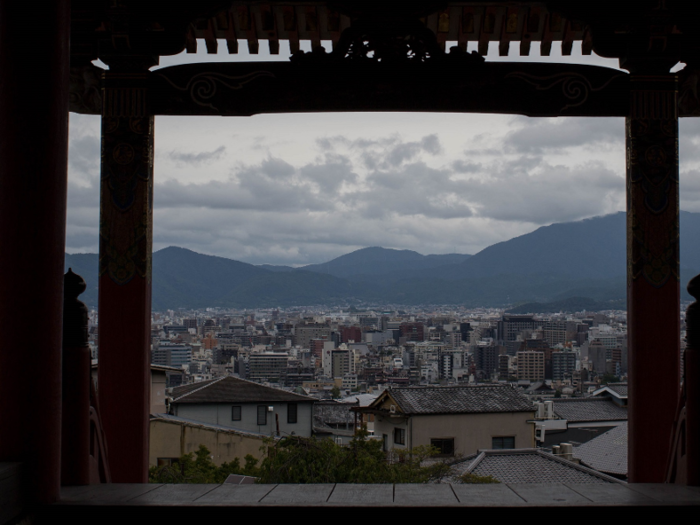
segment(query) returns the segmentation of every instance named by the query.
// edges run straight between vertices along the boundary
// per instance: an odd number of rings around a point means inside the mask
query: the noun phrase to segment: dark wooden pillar
[[[0,4],[0,245],[4,252],[0,259],[0,316],[7,330],[0,353],[0,461],[22,462],[28,496],[35,502],[47,503],[57,500],[60,487],[61,359],[63,287],[66,212],[70,6],[68,1],[44,2],[40,6],[20,0],[2,0]],[[31,344],[39,326],[41,336]]]
[[[627,142],[627,252],[628,274],[629,398],[629,480],[638,483],[658,483],[664,480],[679,389],[680,319],[678,146],[677,81],[675,75],[667,74],[646,75],[632,74],[631,109],[626,122]]]
[[[123,70],[111,64],[112,69],[106,72],[103,99],[101,177],[99,308],[99,341],[98,396],[107,445],[107,451],[113,483],[136,483],[147,481],[150,392],[150,343],[153,165],[153,140],[154,118],[148,113],[145,87],[147,71]]]
[[[62,410],[61,485],[86,485],[90,483],[90,407],[91,359],[88,343],[88,309],[77,297],[86,290],[86,284],[83,278],[69,269],[64,278],[63,343],[62,366]]]

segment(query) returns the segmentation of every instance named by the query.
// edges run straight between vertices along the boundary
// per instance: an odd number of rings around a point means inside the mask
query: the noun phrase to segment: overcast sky
[[[532,231],[543,225],[612,213],[625,209],[624,118],[575,118],[541,119],[500,115],[375,113],[263,115],[251,117],[155,117],[154,251],[172,245],[247,262],[298,265],[322,262],[366,246],[408,249],[423,253],[475,253],[488,246]],[[99,190],[99,117],[71,114],[70,130],[67,252],[98,252]],[[682,119],[681,124],[681,209],[700,212],[700,119]],[[289,55],[283,51],[276,58],[265,54],[266,44],[261,41],[260,56],[247,55],[245,42],[241,41],[242,55],[229,56],[221,44],[219,56],[205,55],[201,42],[198,54],[162,58],[161,66],[204,61],[281,60]],[[563,60],[616,67],[618,62],[595,57],[583,57],[576,52]],[[499,58],[494,46],[486,60],[519,60],[515,46],[509,58]],[[558,47],[553,45],[552,58],[561,61]]]

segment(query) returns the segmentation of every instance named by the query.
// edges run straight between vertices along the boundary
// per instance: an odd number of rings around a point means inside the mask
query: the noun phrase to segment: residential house
[[[539,415],[535,422],[540,438],[540,444],[546,447],[558,444],[563,442],[584,443],[615,427],[626,423],[628,418],[627,408],[619,405],[607,397],[552,399],[552,413],[545,412]]]
[[[170,402],[170,414],[198,422],[232,428],[246,432],[269,435],[295,435],[307,437],[312,436],[313,408],[314,398],[262,385],[235,377],[229,376],[204,382],[187,385],[173,389],[172,398]]]
[[[432,445],[438,448],[443,456],[462,456],[474,453],[480,449],[526,448],[534,447],[534,427],[531,422],[535,411],[534,405],[511,385],[461,385],[451,386],[396,387],[386,390],[369,406],[354,409],[363,414],[363,420],[370,415],[375,415],[374,428],[375,436],[382,437],[385,450],[407,448],[423,445]]]

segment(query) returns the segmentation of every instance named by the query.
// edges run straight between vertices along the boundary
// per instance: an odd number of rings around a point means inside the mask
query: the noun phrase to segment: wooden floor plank
[[[649,497],[629,489],[627,486],[620,484],[564,484],[569,488],[588,499],[596,503],[604,503],[622,505],[651,504],[656,504],[657,502]]]
[[[519,496],[505,484],[453,484],[452,487],[461,504],[467,506],[475,506],[479,507],[484,506],[521,505],[525,505],[525,500]]]
[[[219,487],[219,484],[165,484],[154,490],[139,496],[128,502],[134,504],[149,503],[187,505],[192,503],[199,498]]]
[[[649,497],[657,501],[666,503],[689,502],[700,503],[700,492],[692,490],[684,486],[668,484],[628,484],[628,488],[639,493]]]
[[[223,505],[239,505],[256,504],[275,488],[276,485],[268,485],[256,484],[238,485],[224,484],[200,497],[194,501],[194,505],[210,505],[214,506]]]
[[[102,505],[119,503],[123,503],[161,487],[161,484],[99,484],[79,487],[64,487],[61,491],[61,499],[57,504],[64,505],[78,504],[87,505]]]
[[[393,504],[394,488],[394,484],[336,484],[335,488],[328,500],[328,504],[358,506],[366,506],[389,505]]]
[[[286,485],[282,484],[277,486],[261,500],[261,504],[292,505],[304,505],[326,503],[334,488],[335,484],[326,484]]]
[[[459,501],[452,490],[450,484],[396,484],[394,487],[394,505],[409,506],[443,506],[458,505]]]
[[[560,483],[537,483],[535,484],[507,484],[513,491],[521,497],[529,504],[551,506],[561,506],[593,503],[588,499]]]

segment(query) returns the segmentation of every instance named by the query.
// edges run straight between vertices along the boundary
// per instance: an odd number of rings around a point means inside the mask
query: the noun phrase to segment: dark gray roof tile
[[[464,386],[432,387],[416,387],[392,388],[389,392],[404,413],[409,414],[444,414],[477,413],[523,412],[535,412],[534,404],[517,390],[509,385],[480,385]]]
[[[556,457],[551,454],[535,449],[515,449],[513,450],[490,450],[482,451],[476,458],[454,465],[452,471],[455,477],[468,472],[482,476],[491,476],[503,483],[568,483],[589,484],[612,483],[616,481],[593,470]]]
[[[602,397],[595,397],[591,398],[565,399],[553,399],[554,404],[553,407],[556,415],[571,422],[615,421],[626,420],[628,419],[627,409],[619,406],[609,399]]]
[[[580,459],[582,463],[598,471],[610,474],[627,476],[628,446],[628,426],[626,422],[575,448],[573,452],[574,457]]]
[[[283,390],[262,385],[235,377],[226,377],[174,388],[172,395],[173,399],[172,403],[230,403],[309,402],[316,402],[315,398],[299,395]]]

